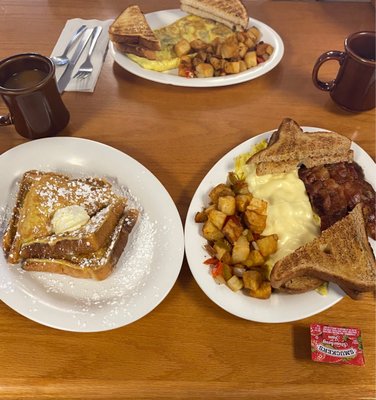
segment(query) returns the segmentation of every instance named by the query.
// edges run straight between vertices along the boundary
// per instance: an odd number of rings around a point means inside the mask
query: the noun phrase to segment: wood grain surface
[[[0,399],[236,399],[370,399],[376,397],[375,380],[375,297],[370,294],[360,301],[345,298],[333,307],[319,314],[296,322],[277,324],[263,324],[241,319],[224,311],[209,300],[196,283],[185,259],[178,280],[164,301],[148,315],[129,325],[112,331],[85,334],[61,331],[40,325],[20,315],[1,302],[0,307]],[[71,122],[61,135],[92,139],[119,149],[137,160],[156,175],[172,196],[183,222],[196,188],[213,164],[231,149],[248,138],[277,127],[284,117],[291,117],[301,125],[315,126],[339,132],[355,141],[375,159],[375,110],[361,113],[347,113],[333,104],[328,94],[315,88],[311,80],[312,67],[318,56],[326,50],[342,50],[344,38],[352,32],[375,29],[374,7],[369,3],[340,3],[277,1],[245,1],[249,15],[273,27],[282,37],[285,47],[284,59],[274,70],[258,79],[237,85],[217,88],[187,88],[164,85],[144,80],[125,71],[108,54],[94,93],[64,93],[63,99],[71,114]],[[69,0],[0,0],[0,59],[21,52],[34,52],[49,55],[68,18],[105,19],[116,17],[131,1]],[[364,367],[343,366],[314,363],[310,358],[309,326],[311,322],[357,327],[362,330],[366,363]],[[0,128],[0,153],[26,142],[12,127]],[[154,1],[138,0],[144,13],[158,10],[180,8],[177,0]],[[339,64],[331,63],[322,71],[323,77],[334,77]],[[0,115],[7,112],[4,103],[0,102]]]

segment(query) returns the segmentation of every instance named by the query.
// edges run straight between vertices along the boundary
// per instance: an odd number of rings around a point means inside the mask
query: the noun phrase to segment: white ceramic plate
[[[16,311],[30,319],[45,325],[64,330],[82,332],[104,331],[126,325],[144,316],[156,307],[165,297],[174,285],[181,267],[184,253],[184,238],[181,220],[175,205],[167,191],[152,173],[131,157],[111,147],[93,141],[76,138],[61,137],[36,140],[23,144],[8,151],[0,156],[0,215],[2,229],[6,225],[10,209],[13,205],[17,187],[16,183],[26,170],[35,169],[65,172],[77,176],[97,176],[106,178],[113,182],[116,189],[127,196],[129,205],[140,209],[140,217],[129,238],[127,246],[114,272],[105,280],[100,282],[48,273],[25,272],[18,266],[9,266],[0,249],[0,299]]]
[[[261,32],[261,40],[274,46],[274,51],[270,59],[258,66],[241,73],[222,77],[204,78],[191,78],[179,77],[176,69],[164,72],[151,71],[143,68],[116,49],[110,41],[110,51],[115,61],[126,70],[138,76],[152,81],[179,86],[192,87],[212,87],[232,85],[240,83],[254,79],[265,74],[274,68],[281,61],[284,51],[284,46],[281,38],[274,30],[267,25],[255,19],[249,19],[249,26],[256,26]],[[186,13],[177,9],[172,10],[167,10],[159,11],[147,14],[145,16],[149,24],[152,29],[157,29],[170,24],[187,15]]]
[[[328,295],[323,296],[314,291],[301,294],[291,295],[282,293],[274,294],[267,300],[262,300],[249,297],[240,292],[234,293],[225,285],[217,285],[209,272],[209,267],[202,262],[209,257],[203,247],[206,241],[201,234],[202,225],[194,222],[195,213],[208,203],[208,194],[211,188],[220,183],[226,181],[228,172],[233,170],[235,157],[250,150],[252,146],[264,139],[268,139],[274,131],[269,131],[248,140],[234,148],[216,163],[201,182],[194,195],[189,208],[185,224],[185,242],[186,256],[192,273],[199,286],[212,301],[222,308],[230,313],[248,320],[269,323],[279,323],[299,320],[314,315],[331,307],[343,298],[344,292],[336,285],[330,284]],[[355,154],[355,161],[362,166],[368,181],[372,181],[371,177],[376,176],[376,166],[371,157],[356,144],[352,143]],[[320,128],[303,127],[303,131],[324,131]],[[375,254],[376,252],[376,241],[369,239]]]

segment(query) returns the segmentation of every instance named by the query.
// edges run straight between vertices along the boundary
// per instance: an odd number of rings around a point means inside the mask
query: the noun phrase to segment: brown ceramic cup
[[[7,106],[9,110],[9,115],[0,116],[0,126],[2,126],[14,124],[16,131],[25,138],[32,139],[54,136],[66,127],[69,121],[70,115],[63,102],[57,88],[55,77],[55,67],[52,61],[48,58],[39,54],[29,53],[15,55],[0,61],[0,95]]]
[[[345,51],[340,51],[334,50],[325,52],[319,57],[314,66],[312,74],[313,83],[321,90],[329,92],[331,97],[338,105],[347,110],[356,112],[369,110],[375,108],[375,70],[376,64],[375,60],[376,40],[376,31],[364,31],[351,34],[351,35],[345,39],[344,45]],[[318,79],[319,70],[322,64],[330,60],[337,60],[340,65],[338,73],[336,78],[329,82],[324,82]]]

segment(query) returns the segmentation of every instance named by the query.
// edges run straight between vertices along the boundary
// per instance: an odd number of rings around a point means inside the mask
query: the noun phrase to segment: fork
[[[75,75],[74,74],[73,78],[84,79],[88,77],[93,71],[93,66],[91,62],[91,57],[96,44],[99,37],[102,31],[102,27],[100,26],[96,26],[92,34],[92,39],[86,60],[82,63]]]

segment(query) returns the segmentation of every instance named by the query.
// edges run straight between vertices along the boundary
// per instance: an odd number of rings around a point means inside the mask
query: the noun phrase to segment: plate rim
[[[43,142],[45,147],[57,147],[61,146],[63,142],[68,143],[76,143],[80,142],[83,146],[89,144],[97,149],[115,154],[122,159],[129,163],[130,162],[139,169],[139,173],[143,175],[147,174],[149,179],[161,190],[164,200],[168,200],[171,214],[174,218],[173,238],[179,241],[179,245],[175,246],[170,258],[176,261],[174,268],[170,268],[165,275],[166,282],[160,292],[155,296],[150,296],[150,300],[141,312],[136,313],[132,310],[134,314],[129,318],[122,318],[118,323],[107,325],[103,322],[88,319],[85,324],[77,325],[74,315],[67,324],[64,317],[61,318],[61,324],[52,323],[50,319],[45,314],[46,309],[51,309],[50,305],[42,306],[43,309],[35,313],[30,312],[24,298],[22,298],[22,288],[16,288],[17,296],[13,293],[10,294],[3,290],[0,291],[0,300],[17,313],[33,321],[45,326],[59,330],[75,332],[101,332],[116,329],[130,324],[142,318],[154,310],[165,299],[172,289],[176,282],[182,267],[184,256],[184,232],[182,220],[176,205],[168,191],[160,181],[153,173],[137,160],[120,150],[109,145],[90,139],[74,137],[60,136],[62,137],[52,137],[40,139],[23,143],[8,150],[0,155],[0,165],[19,152],[25,151],[33,147],[36,152]],[[62,165],[73,166],[75,165],[63,160],[66,156],[55,162],[62,161]],[[85,165],[83,169],[85,176],[90,172],[90,166]],[[5,264],[9,268],[7,263],[0,259],[0,268]],[[111,177],[120,181],[122,174]],[[9,207],[9,203],[4,204],[1,202],[0,206]],[[70,309],[64,315],[73,315]],[[8,186],[6,186],[7,190],[6,198],[9,200]],[[50,171],[57,168],[50,164]],[[24,167],[22,173],[31,168]],[[142,199],[139,199],[142,207],[144,207]],[[4,276],[0,271],[0,279]],[[33,161],[26,161],[28,165]],[[18,180],[21,176],[17,172]],[[75,314],[81,314],[77,310]],[[3,221],[3,226],[7,225]],[[0,234],[2,238],[3,230]],[[81,151],[81,154],[85,158]]]
[[[285,323],[297,321],[313,316],[330,308],[342,300],[346,294],[336,285],[330,283],[329,286],[332,292],[334,291],[335,295],[331,303],[322,306],[311,312],[294,317],[278,318],[270,318],[269,315],[264,318],[255,318],[238,311],[223,303],[213,289],[208,290],[205,283],[200,277],[199,272],[199,268],[205,268],[203,263],[204,256],[199,265],[194,264],[195,260],[189,248],[189,239],[187,231],[200,224],[195,223],[193,218],[198,209],[193,209],[194,202],[204,189],[206,183],[217,169],[221,168],[222,163],[230,162],[229,158],[241,154],[239,149],[248,146],[248,149],[258,141],[269,138],[278,128],[260,133],[242,142],[230,149],[216,161],[204,176],[196,189],[189,205],[184,225],[185,245],[185,252],[187,261],[192,274],[197,284],[208,298],[219,307],[230,314],[234,315],[243,319],[260,323]],[[376,164],[366,151],[361,148],[356,142],[351,141],[351,147],[354,151],[355,155],[354,159],[360,157],[365,157],[365,162],[375,168],[376,174]],[[301,126],[304,132],[315,131],[329,131],[328,129],[310,126]],[[265,300],[254,299],[243,294],[238,294],[254,305],[259,301],[265,302]],[[375,253],[376,242],[369,238],[371,246]],[[225,285],[217,285],[210,276],[212,282],[213,288]],[[289,295],[280,293],[275,296],[291,296]],[[236,296],[236,293],[232,293],[230,289],[226,287],[229,293]],[[304,296],[308,293],[297,294],[293,296]],[[202,255],[208,256],[202,248]],[[200,242],[205,243],[199,232],[201,237]]]
[[[202,88],[205,87],[222,87],[246,82],[257,78],[266,74],[276,67],[282,59],[284,54],[284,44],[280,35],[272,28],[265,23],[254,18],[249,17],[249,24],[254,24],[260,27],[262,32],[267,32],[273,37],[275,50],[272,57],[263,65],[259,67],[255,67],[241,73],[232,75],[228,75],[224,77],[202,78],[194,78],[190,79],[169,74],[168,71],[162,72],[147,70],[143,68],[123,54],[117,51],[110,39],[109,44],[110,52],[114,61],[121,67],[131,73],[141,78],[155,82],[174,86]],[[189,14],[184,12],[179,9],[169,9],[165,10],[160,10],[145,14],[147,21],[164,13],[168,13],[177,14],[174,21]]]

